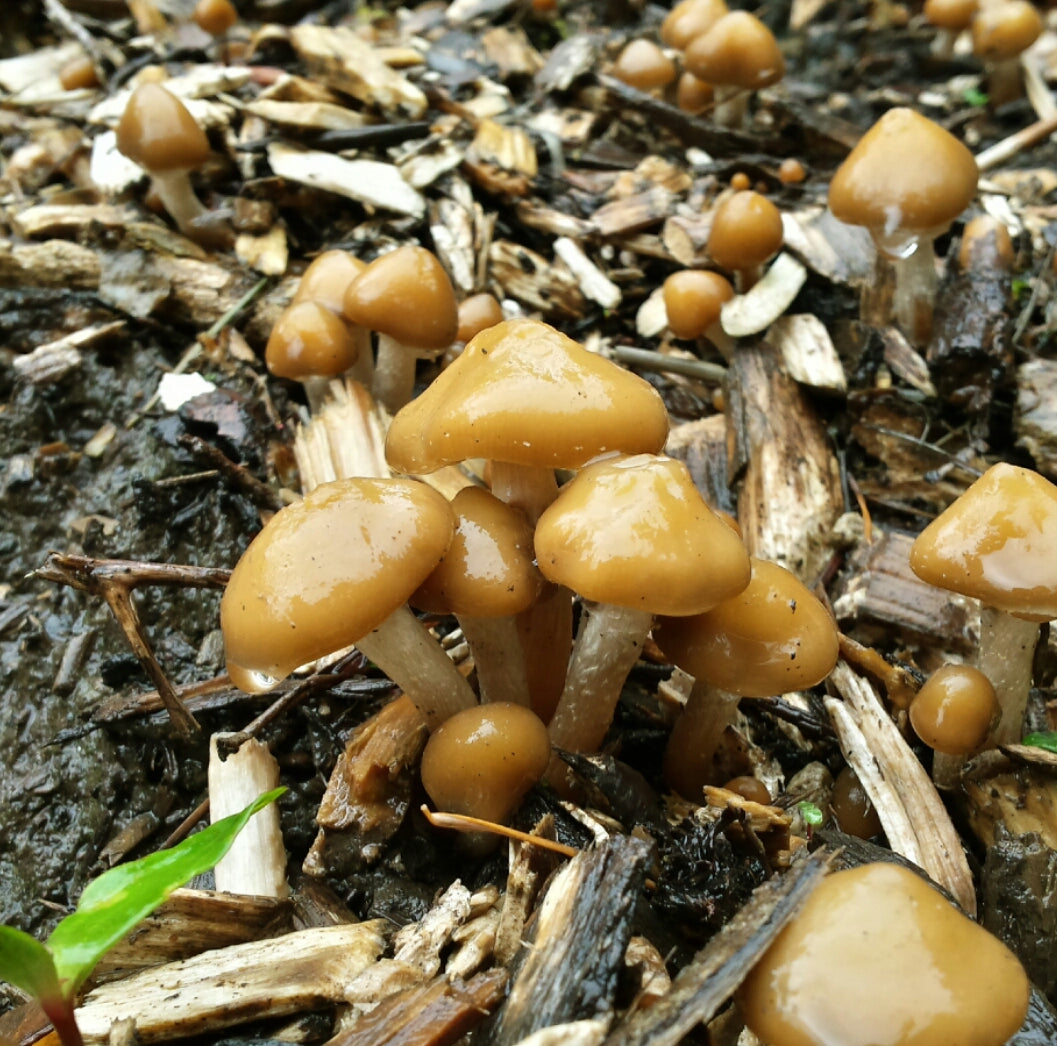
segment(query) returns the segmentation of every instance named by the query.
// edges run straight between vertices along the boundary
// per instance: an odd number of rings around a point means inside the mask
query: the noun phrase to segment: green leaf
[[[47,948],[29,934],[10,926],[0,926],[0,978],[37,998],[61,997],[59,980],[51,954]]]
[[[61,921],[47,941],[64,994],[72,996],[88,976],[100,958],[177,889],[195,876],[213,867],[226,853],[237,835],[253,815],[277,798],[286,790],[280,787],[262,795],[241,812],[222,819],[170,849],[157,852],[134,862],[111,869],[89,884],[82,894],[76,911]]]
[[[989,101],[988,95],[976,87],[966,89],[963,93],[963,98],[967,104],[976,107],[986,107]]]
[[[824,818],[822,810],[816,805],[808,801],[802,801],[798,803],[798,808],[805,823],[812,827],[819,827],[823,822]]]
[[[1057,731],[1051,731],[1047,732],[1037,732],[1029,733],[1023,740],[1023,744],[1027,746],[1038,747],[1056,755],[1057,753]]]

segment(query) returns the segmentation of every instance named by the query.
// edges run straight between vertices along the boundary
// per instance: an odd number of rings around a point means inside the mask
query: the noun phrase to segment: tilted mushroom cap
[[[729,282],[719,274],[704,270],[687,269],[672,274],[664,281],[663,294],[669,329],[676,338],[689,339],[700,337],[719,319],[722,305],[734,297],[734,291]]]
[[[716,209],[709,235],[708,252],[718,265],[731,271],[749,270],[763,264],[781,248],[784,236],[781,215],[777,207],[763,195],[752,190],[742,190],[728,197]]]
[[[303,274],[290,304],[297,304],[303,301],[317,301],[339,315],[343,312],[345,294],[349,286],[367,267],[365,263],[346,250],[332,249],[322,253],[313,260]]]
[[[978,0],[925,0],[923,13],[927,21],[938,28],[954,30],[963,30],[969,27],[978,8]]]
[[[986,61],[1000,61],[1016,57],[1034,43],[1041,33],[1043,26],[1042,18],[1035,6],[1027,0],[1003,0],[1002,3],[986,6],[978,12],[972,21],[973,46],[976,56]]]
[[[612,72],[615,77],[628,84],[641,90],[647,90],[665,86],[674,81],[676,74],[675,64],[654,42],[644,39],[637,39],[628,43],[621,52],[613,66]]]
[[[813,686],[826,677],[836,664],[838,653],[837,627],[825,607],[792,573],[777,564],[753,558],[749,585],[706,613],[690,617],[664,617],[654,627],[654,640],[667,657],[694,677],[739,696],[766,697]]]
[[[888,1046],[932,1046],[957,1043],[961,1046],[1001,1046],[1019,1029],[1027,1013],[1030,986],[1021,964],[1007,947],[952,906],[920,876],[897,864],[869,864],[826,876],[739,988],[739,1000],[748,1026],[769,1046]]]
[[[229,672],[237,685],[252,692],[267,689],[299,666],[353,643],[379,625],[402,604],[432,570],[448,548],[454,529],[454,517],[444,497],[422,483],[404,479],[347,479],[321,485],[295,503],[280,510],[257,535],[235,567],[221,602],[221,623]]]
[[[920,740],[937,751],[952,755],[968,755],[983,745],[1001,711],[994,687],[984,673],[970,665],[948,664],[942,666],[933,673],[913,698],[908,712],[911,723]]]
[[[716,86],[725,86],[756,90],[781,80],[785,70],[784,58],[772,33],[757,17],[746,11],[733,11],[719,18],[709,30],[693,39],[685,51],[685,67],[696,76]]]
[[[932,585],[979,599],[983,604],[1027,620],[1046,621],[1057,617],[1057,487],[1034,471],[1001,462],[991,467],[917,537],[910,552],[910,566],[919,577]]]
[[[132,93],[116,129],[117,150],[150,172],[162,172],[178,170],[191,170],[202,164],[210,155],[208,139],[182,101],[159,84],[147,82],[139,85]]]
[[[644,454],[601,461],[583,468],[561,491],[536,524],[535,547],[540,570],[547,578],[597,602],[667,614],[698,614],[743,589],[749,578],[749,556],[737,535],[714,514],[699,494],[684,463],[662,456]]]
[[[316,301],[303,301],[286,308],[276,322],[269,337],[265,353],[266,364],[270,372],[276,376],[299,380],[314,376],[325,377],[341,374],[355,363],[358,357],[358,348],[344,321],[324,304]]]
[[[483,330],[502,322],[504,317],[501,305],[491,293],[484,292],[467,297],[457,308],[458,324],[456,340],[466,343]]]
[[[894,108],[885,113],[863,136],[835,174],[829,188],[829,206],[835,217],[848,224],[863,226],[870,230],[881,246],[897,251],[916,235],[941,233],[965,208],[975,196],[978,177],[976,161],[966,146],[944,129],[909,108]]]
[[[469,487],[460,491],[450,503],[457,522],[451,545],[441,561],[409,600],[412,605],[432,612],[494,617],[516,614],[532,606],[541,592],[543,580],[534,562],[532,528],[523,513],[479,487]]]
[[[420,395],[397,412],[387,438],[386,455],[393,468],[409,473],[429,473],[444,465],[478,457],[524,465],[551,468],[577,468],[600,454],[616,450],[632,453],[659,451],[668,435],[668,417],[660,396],[647,382],[588,350],[548,325],[531,319],[508,320],[482,331],[470,341],[457,359]]]
[[[724,0],[680,0],[663,20],[660,30],[661,40],[670,47],[684,50],[694,38],[706,32],[724,15],[730,10]]]
[[[344,299],[344,314],[348,320],[366,328],[386,334],[404,345],[439,352],[448,347],[455,338],[458,325],[457,304],[451,283],[441,263],[430,251],[418,246],[403,246],[375,259],[349,286]]]

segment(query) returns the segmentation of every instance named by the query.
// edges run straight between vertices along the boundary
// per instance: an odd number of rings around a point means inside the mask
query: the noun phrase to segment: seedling
[[[1050,753],[1057,754],[1057,731],[1048,731],[1044,732],[1033,732],[1028,734],[1023,740],[1023,745],[1034,747],[1038,747]]]
[[[278,788],[263,794],[239,813],[224,818],[176,846],[111,869],[89,884],[81,895],[76,911],[61,921],[44,944],[19,929],[0,925],[0,977],[38,999],[64,1046],[84,1046],[74,1015],[76,995],[101,957],[156,908],[177,888],[214,866],[226,853],[237,835],[253,815],[278,798],[286,788]]]

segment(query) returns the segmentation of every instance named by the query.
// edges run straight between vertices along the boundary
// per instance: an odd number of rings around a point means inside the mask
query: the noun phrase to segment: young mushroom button
[[[708,252],[717,265],[735,273],[739,290],[746,291],[757,281],[764,263],[781,249],[784,237],[782,218],[778,208],[763,195],[750,189],[736,192],[721,202],[716,208],[708,240]]]
[[[267,692],[299,666],[353,644],[383,670],[411,699],[433,727],[458,710],[477,703],[472,691],[448,657],[409,611],[405,601],[442,558],[452,539],[455,521],[446,499],[424,484],[404,479],[347,479],[321,485],[295,503],[280,510],[263,528],[237,563],[223,597],[220,614],[228,671],[235,685],[251,693]]]
[[[993,686],[984,674],[970,665],[949,664],[940,667],[929,678],[912,700],[908,714],[915,732],[924,743],[938,752],[948,755],[968,755],[977,750],[986,740],[1001,711]]]
[[[725,0],[680,0],[663,20],[660,30],[660,38],[667,46],[683,50],[697,37],[708,31],[718,20],[729,12]]]
[[[877,862],[826,876],[757,964],[737,992],[747,1026],[769,1046],[1003,1046],[1021,1027],[1028,1009],[1030,985],[1021,964],[1006,946],[960,912],[921,876],[898,865]]]

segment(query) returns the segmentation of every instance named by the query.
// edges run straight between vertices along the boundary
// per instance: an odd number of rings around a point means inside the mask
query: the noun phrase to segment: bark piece
[[[820,390],[843,394],[847,389],[847,381],[842,364],[827,330],[822,322],[813,313],[782,316],[773,321],[767,338],[781,354],[787,373],[797,382]]]
[[[1018,443],[1028,450],[1040,471],[1052,479],[1057,479],[1057,360],[1033,359],[1017,369],[1017,394],[1015,424]]]

